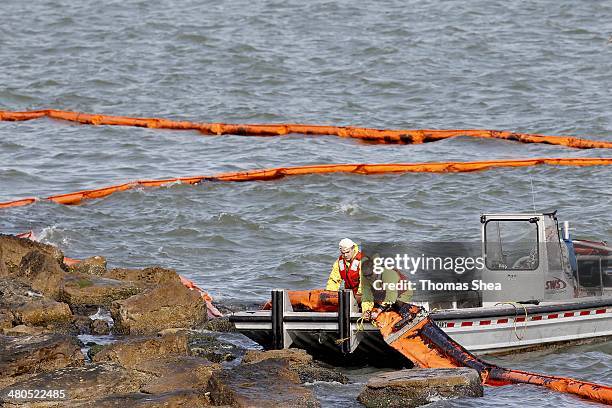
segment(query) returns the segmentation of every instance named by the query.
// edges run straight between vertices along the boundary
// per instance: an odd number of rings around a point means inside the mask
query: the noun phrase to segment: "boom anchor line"
[[[0,121],[24,121],[46,117],[54,119],[92,125],[131,126],[156,129],[195,130],[207,135],[272,136],[283,136],[289,134],[297,134],[313,136],[336,136],[344,138],[354,138],[366,143],[381,144],[421,144],[461,136],[480,138],[509,140],[524,143],[539,143],[584,149],[599,148],[612,148],[612,141],[600,141],[568,136],[556,136],[487,129],[383,129],[347,126],[334,126],[299,124],[238,124],[178,121],[160,118],[149,118],[95,114],[72,111],[47,109],[43,110],[21,111],[0,110]]]
[[[417,163],[355,164],[329,164],[272,168],[188,177],[179,177],[156,180],[139,180],[100,188],[50,196],[42,198],[30,197],[0,203],[0,208],[5,208],[29,205],[39,201],[49,201],[66,205],[76,205],[87,199],[94,199],[106,197],[116,192],[129,190],[141,187],[159,187],[177,183],[194,185],[205,182],[228,182],[271,181],[286,177],[317,174],[348,173],[364,175],[412,173],[453,173],[481,171],[496,168],[512,168],[542,165],[561,166],[607,166],[612,165],[612,158],[535,158],[531,159],[479,161],[471,162],[427,162]]]

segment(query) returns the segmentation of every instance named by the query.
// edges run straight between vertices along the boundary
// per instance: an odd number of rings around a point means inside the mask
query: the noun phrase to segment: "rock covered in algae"
[[[369,380],[367,384],[358,397],[359,401],[369,408],[397,407],[408,408],[421,406],[436,401],[447,399],[465,397],[483,397],[483,388],[480,377],[477,371],[469,368],[441,368],[439,369],[411,369],[379,374]]]

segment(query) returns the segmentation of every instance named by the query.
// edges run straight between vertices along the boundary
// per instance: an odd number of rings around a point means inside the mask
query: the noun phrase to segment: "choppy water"
[[[201,121],[254,122],[294,122],[398,128],[491,128],[612,140],[612,69],[612,2],[427,1],[407,2],[292,1],[228,2],[172,1],[72,2],[57,0],[33,2],[4,1],[0,40],[0,109],[18,110],[50,108],[140,116],[154,116]],[[103,254],[115,266],[163,265],[183,272],[220,299],[262,300],[271,287],[321,287],[334,257],[338,239],[345,236],[366,240],[467,239],[478,237],[480,212],[523,211],[540,210],[558,209],[561,219],[569,219],[580,235],[606,239],[612,238],[612,171],[607,168],[542,168],[502,169],[470,174],[415,174],[380,176],[330,175],[241,184],[207,184],[125,192],[73,208],[46,203],[1,211],[0,230],[10,234],[32,229],[74,258]],[[203,137],[196,133],[129,128],[83,126],[46,120],[19,123],[0,122],[0,200],[60,193],[142,178],[194,175],[272,166],[338,162],[406,162],[531,157],[610,157],[610,150],[581,151],[560,147],[461,138],[418,146],[373,146],[331,137],[246,138],[237,136]],[[595,380],[612,383],[610,348],[601,346],[590,353],[579,351],[540,357],[540,370],[590,378],[592,364],[602,364]],[[578,400],[519,388],[493,390],[487,404],[522,406],[544,398],[552,406],[573,406]]]

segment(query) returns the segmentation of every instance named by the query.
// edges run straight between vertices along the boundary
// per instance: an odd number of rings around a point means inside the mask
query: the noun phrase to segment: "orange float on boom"
[[[356,127],[323,126],[319,125],[293,124],[247,124],[203,123],[184,121],[177,121],[159,118],[144,118],[95,114],[48,109],[22,112],[0,110],[0,120],[9,121],[22,121],[46,117],[85,124],[98,125],[130,126],[152,128],[182,130],[196,130],[208,135],[277,136],[292,134],[335,136],[349,138],[353,138],[369,143],[396,144],[420,144],[460,136],[508,140],[526,143],[541,143],[586,149],[593,148],[612,148],[612,142],[591,140],[568,136],[552,136],[505,131],[481,129],[455,129],[447,130],[425,129],[409,129],[397,130]]]
[[[336,173],[352,173],[366,175],[415,172],[440,173],[470,172],[502,167],[524,167],[540,165],[567,166],[605,166],[612,165],[612,158],[535,158],[531,159],[479,161],[473,162],[433,162],[411,163],[371,164],[336,164],[284,167],[247,171],[240,171],[207,176],[182,177],[157,180],[140,180],[128,183],[58,195],[51,196],[41,199],[67,205],[75,205],[86,199],[92,199],[105,197],[119,191],[123,191],[141,187],[158,187],[174,183],[196,184],[202,182],[238,182],[274,180],[289,176]],[[31,197],[22,199],[0,203],[0,208],[16,207],[31,204],[39,199]]]
[[[462,346],[456,342],[434,323],[428,315],[421,307],[408,304],[401,304],[380,313],[374,323],[380,330],[386,342],[392,347],[414,362],[418,366],[424,368],[470,367],[478,371],[484,384],[496,386],[523,383],[543,386],[553,390],[574,394],[595,401],[607,404],[612,404],[612,387],[564,377],[545,375],[504,368],[488,363],[473,355]]]
[[[329,312],[334,312],[338,311],[338,292],[319,289],[312,289],[314,290],[292,291],[288,291],[289,300],[291,304],[293,311],[306,311]],[[272,306],[271,301],[269,301],[263,305],[262,310],[270,310]]]

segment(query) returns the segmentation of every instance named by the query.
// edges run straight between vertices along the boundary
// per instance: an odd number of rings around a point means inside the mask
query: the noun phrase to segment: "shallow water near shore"
[[[487,128],[612,140],[612,42],[612,4],[606,2],[545,1],[532,4],[516,1],[432,2],[264,1],[260,2],[132,1],[109,3],[56,0],[27,3],[7,1],[0,33],[0,109],[21,110],[49,108],[122,115],[162,117],[198,121],[304,123],[395,128]],[[129,191],[73,207],[44,203],[0,211],[0,232],[13,234],[33,230],[42,240],[59,246],[72,259],[103,254],[111,267],[158,265],[173,268],[210,292],[218,302],[262,302],[275,287],[303,289],[323,286],[336,253],[337,240],[345,236],[364,241],[478,240],[481,212],[559,211],[560,220],[569,220],[577,237],[612,239],[612,172],[610,168],[535,167],[460,174],[348,175],[317,175],[254,183],[208,183]],[[295,136],[260,138],[233,136],[210,137],[189,131],[181,132],[121,127],[93,127],[43,119],[20,123],[0,122],[0,201],[68,192],[138,179],[195,175],[265,167],[341,162],[404,162],[501,159],[536,157],[610,157],[610,150],[577,150],[564,147],[462,138],[415,146],[366,145],[340,138]],[[609,343],[495,360],[506,366],[587,379],[612,385],[612,350]],[[487,388],[485,399],[439,402],[433,406],[592,406],[577,398],[527,386]],[[357,385],[312,384],[324,406],[354,404],[359,387],[375,370],[361,369],[347,372]]]

